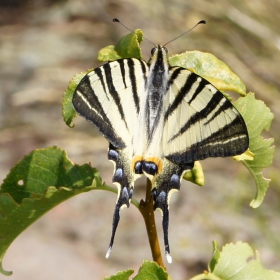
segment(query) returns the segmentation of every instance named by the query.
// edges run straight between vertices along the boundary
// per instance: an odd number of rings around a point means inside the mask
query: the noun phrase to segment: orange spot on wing
[[[132,170],[136,169],[135,168],[135,164],[140,161],[143,161],[144,160],[143,156],[139,156],[137,155],[135,156],[134,156],[132,160],[131,165]]]

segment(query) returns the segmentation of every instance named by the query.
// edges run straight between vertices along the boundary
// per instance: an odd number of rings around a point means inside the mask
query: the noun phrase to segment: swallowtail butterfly
[[[129,206],[133,193],[134,181],[144,174],[152,181],[154,208],[162,211],[162,224],[164,236],[165,251],[168,262],[172,261],[170,254],[168,238],[169,210],[169,201],[171,193],[180,189],[180,182],[185,172],[192,169],[195,161],[202,160],[211,157],[225,157],[239,155],[247,150],[249,143],[247,128],[241,115],[225,96],[205,79],[194,73],[182,67],[170,66],[168,62],[168,52],[165,46],[157,45],[151,50],[151,57],[148,62],[134,58],[121,59],[107,63],[85,75],[78,85],[74,93],[72,102],[75,109],[81,116],[93,123],[109,142],[108,159],[114,163],[114,173],[112,181],[118,188],[118,196],[113,217],[112,235],[106,258],[110,254],[120,217],[119,212],[123,206]]]

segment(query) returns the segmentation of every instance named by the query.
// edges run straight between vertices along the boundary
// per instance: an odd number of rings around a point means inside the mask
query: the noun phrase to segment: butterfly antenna
[[[132,30],[126,26],[121,22],[120,21],[119,19],[115,18],[114,17],[113,22],[116,22],[122,25],[123,27],[132,32],[136,32]]]
[[[204,20],[199,21],[194,27],[193,25],[193,27],[182,34],[176,37],[165,44],[162,46],[165,46],[171,42],[179,38],[188,33],[196,27],[197,25],[202,24],[206,24],[206,21]]]
[[[116,22],[120,24],[125,28],[130,31],[134,33],[136,33],[136,32],[132,30],[122,23],[119,19],[115,18],[114,17],[113,22]],[[153,42],[143,36],[143,39],[147,40],[149,42],[155,46],[156,46]]]

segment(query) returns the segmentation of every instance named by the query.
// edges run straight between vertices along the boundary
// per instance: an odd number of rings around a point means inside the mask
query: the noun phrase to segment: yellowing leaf
[[[204,184],[204,175],[202,167],[199,161],[196,161],[194,164],[194,168],[190,170],[189,170],[185,173],[183,177],[184,179],[192,182],[200,186],[203,186]]]
[[[254,155],[250,150],[249,148],[247,151],[240,155],[234,156],[233,155],[233,159],[237,161],[252,160],[254,159]]]
[[[239,77],[234,73],[230,69],[226,64],[211,54],[197,51],[189,51],[184,53],[170,57],[169,61],[172,66],[180,66],[186,68],[195,73],[203,77],[211,83],[217,88],[221,91],[233,91],[238,93],[243,96],[247,95],[245,86]]]

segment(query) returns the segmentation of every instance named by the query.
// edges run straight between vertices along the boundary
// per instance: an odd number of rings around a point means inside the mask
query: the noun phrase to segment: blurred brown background
[[[61,116],[61,99],[70,79],[77,73],[101,65],[96,59],[98,50],[107,45],[116,43],[128,31],[111,21],[116,16],[132,29],[141,28],[147,38],[157,43],[163,44],[190,28],[199,20],[206,19],[207,25],[198,27],[189,34],[168,45],[170,55],[196,49],[212,53],[225,62],[243,79],[249,91],[255,92],[258,99],[265,101],[275,115],[271,131],[265,135],[279,141],[280,105],[279,91],[280,79],[280,2],[275,0],[235,1],[176,0],[172,1],[123,0],[119,1],[71,0],[38,0],[34,1],[0,0],[0,111],[0,180],[4,178],[14,164],[33,149],[56,145],[66,150],[70,159],[79,164],[90,162],[99,169],[104,180],[111,185],[112,166],[106,159],[107,143],[97,132],[92,125],[80,118],[75,119],[76,128],[70,129],[64,123]],[[263,264],[268,268],[280,271],[280,225],[279,150],[276,149],[273,166],[263,172],[265,176],[273,179],[264,201],[258,209],[248,207],[256,192],[254,182],[244,166],[230,159],[209,159],[202,162],[206,180],[205,187],[201,188],[190,183],[183,182],[180,194],[174,194],[171,203],[170,226],[170,241],[173,264],[167,266],[172,279],[186,279],[206,269],[212,253],[212,240],[217,240],[220,245],[241,240],[249,243],[260,252]],[[114,248],[108,261],[104,258],[110,238],[112,218],[116,197],[113,193],[91,192],[76,197],[55,208],[24,232],[8,250],[3,263],[5,269],[15,271],[10,278],[0,275],[0,279],[22,280],[31,279],[39,280],[52,279],[101,279],[120,270],[131,268],[138,269],[144,259],[152,259],[142,217],[133,206],[121,212],[122,217],[117,233]],[[144,59],[149,59],[151,44],[145,40],[142,46]],[[139,199],[145,195],[140,182],[134,196]],[[157,211],[158,232],[162,243],[161,218]]]

